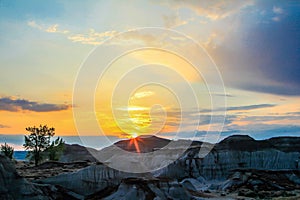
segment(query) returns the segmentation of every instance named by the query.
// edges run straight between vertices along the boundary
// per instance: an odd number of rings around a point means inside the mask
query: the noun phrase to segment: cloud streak
[[[85,34],[70,34],[67,38],[73,42],[78,42],[83,44],[98,45],[102,44],[105,40],[111,37],[116,35],[119,32],[115,31],[97,32],[93,29],[90,29],[89,33]]]
[[[155,93],[151,91],[143,91],[145,92],[141,92],[135,93],[133,97],[131,98],[134,99],[138,99],[148,97],[154,95]]]
[[[283,9],[279,7],[274,6],[273,8],[273,12],[276,14],[282,14],[283,13]]]
[[[0,98],[0,110],[5,111],[16,112],[23,111],[28,110],[26,111],[41,112],[45,112],[58,111],[67,110],[71,107],[70,105],[60,104],[38,103],[40,102],[31,101],[24,99],[14,99],[10,97],[2,97],[4,98]]]
[[[49,26],[43,25],[36,23],[36,21],[29,21],[28,20],[27,25],[33,28],[35,28],[41,31],[47,32],[50,33],[56,33],[67,34],[70,32],[67,30],[61,30],[58,28],[59,26],[58,24],[54,24]]]
[[[227,111],[233,111],[248,110],[259,109],[263,108],[267,108],[277,106],[274,104],[257,104],[255,105],[239,106],[231,107],[229,107],[228,106]]]
[[[247,111],[257,109],[267,108],[274,107],[277,105],[275,104],[256,104],[252,105],[238,106],[227,107],[225,108],[217,108],[213,110],[209,109],[203,109],[199,112],[202,113],[212,112],[225,111]]]
[[[177,12],[176,14],[172,15],[163,15],[163,19],[165,27],[168,28],[172,28],[183,25],[187,24],[189,22],[186,20],[182,20],[179,16]]]
[[[10,127],[6,125],[0,124],[0,128],[10,128]]]
[[[68,30],[62,30],[58,28],[59,26],[58,24],[54,24],[49,26],[47,26],[43,24],[39,24],[32,20],[27,22],[27,25],[31,27],[39,30],[43,32],[52,33],[59,33],[65,35],[66,35],[67,39],[73,42],[84,44],[93,45],[99,45],[103,43],[103,41],[117,34],[117,32],[115,31],[97,32],[93,29],[91,29],[86,33],[72,33]]]
[[[83,33],[74,33],[68,30],[59,29],[59,25],[57,24],[49,25],[39,24],[35,22],[37,21],[29,21],[28,20],[27,25],[31,27],[39,30],[43,32],[52,33],[58,33],[63,35],[69,40],[75,43],[78,43],[90,45],[100,45],[106,40],[112,37],[116,36],[120,43],[113,43],[120,45],[129,41],[129,40],[133,40],[138,42],[142,42],[148,45],[152,43],[155,43],[159,41],[156,35],[145,34],[141,33],[131,32],[127,33],[126,36],[122,35],[119,34],[122,33],[114,30],[113,30],[101,32],[97,32],[97,31],[91,28],[87,32]],[[172,24],[174,23],[172,22],[168,22]],[[127,30],[130,31],[134,29],[132,29]],[[176,23],[178,23],[178,18],[177,21]],[[166,19],[169,20],[171,19]]]
[[[228,17],[237,13],[242,9],[248,6],[252,6],[254,4],[252,0],[242,1],[237,0],[225,1],[218,0],[214,1],[204,1],[194,0],[186,1],[182,0],[178,0],[176,1],[159,1],[160,4],[168,6],[173,9],[186,8],[190,9],[198,15],[214,21],[215,20],[219,20]]]

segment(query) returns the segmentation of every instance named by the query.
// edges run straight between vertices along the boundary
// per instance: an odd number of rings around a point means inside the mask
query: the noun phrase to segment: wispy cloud
[[[262,116],[242,116],[240,117],[240,121],[247,122],[245,121],[252,122],[266,122],[283,121],[287,121],[285,120],[292,121],[300,121],[299,116],[295,115],[264,115]]]
[[[40,30],[43,30],[43,27],[35,22],[36,21],[29,21],[28,20],[27,25],[33,28],[36,28]]]
[[[255,104],[255,105],[240,106],[230,107],[229,107],[225,110],[229,111],[233,111],[248,110],[259,109],[263,108],[267,108],[277,106],[274,104]]]
[[[33,28],[35,28],[41,31],[51,33],[56,33],[67,34],[70,32],[67,30],[62,30],[58,28],[59,26],[58,24],[48,25],[49,26],[45,25],[36,23],[36,21],[32,20],[27,22],[27,25]]]
[[[114,31],[98,32],[93,29],[91,29],[86,33],[72,33],[71,31],[67,30],[60,29],[58,24],[48,25],[38,24],[36,21],[32,20],[27,22],[27,25],[33,28],[35,28],[41,31],[49,33],[58,33],[66,35],[67,39],[73,42],[92,45],[98,45],[103,43],[103,41],[112,36],[116,35],[119,32]]]
[[[272,8],[273,13],[277,16],[272,17],[272,20],[276,22],[279,22],[281,19],[280,14],[281,16],[284,12],[282,8],[281,7],[273,6],[273,10]]]
[[[209,109],[203,109],[200,111],[201,113],[212,112],[214,111],[215,112],[228,110],[226,111],[247,111],[256,109],[267,108],[274,107],[277,105],[275,104],[255,104],[253,105],[238,106],[234,106],[223,108],[217,108],[213,110]]]
[[[89,29],[87,32],[83,33],[75,33],[68,30],[62,29],[60,29],[58,24],[49,25],[45,25],[36,23],[37,22],[33,20],[27,22],[27,25],[31,27],[39,30],[43,32],[52,33],[59,33],[65,35],[67,39],[73,42],[78,43],[92,45],[98,45],[102,44],[105,40],[111,37],[116,36],[119,43],[114,43],[114,45],[122,45],[124,42],[126,45],[129,40],[133,40],[137,42],[142,42],[146,44],[156,43],[159,41],[156,35],[146,34],[138,32],[130,32],[133,29],[128,29],[129,32],[126,35],[117,35],[121,33],[120,32],[113,30],[101,32],[97,32],[97,31],[93,29]],[[170,25],[174,23],[174,22],[169,21]]]
[[[228,1],[214,0],[216,1],[204,1],[194,0],[186,1],[182,0],[179,0],[175,1],[159,1],[160,4],[169,6],[170,7],[174,9],[185,8],[187,8],[195,12],[197,15],[205,17],[211,20],[217,20],[222,19],[237,13],[242,9],[248,6],[250,6],[254,4],[255,3],[251,0],[243,1],[236,0]]]
[[[283,13],[283,9],[279,7],[273,6],[273,12],[276,14],[282,14]]]
[[[276,22],[280,21],[280,17],[276,16],[271,19]]]
[[[141,92],[135,93],[133,97],[130,98],[134,99],[138,99],[148,97],[154,95],[155,93],[151,91],[145,91]]]
[[[10,126],[5,125],[1,124],[0,123],[0,128],[10,128]]]
[[[90,29],[88,33],[86,34],[70,34],[68,37],[68,39],[74,42],[78,42],[83,44],[98,45],[102,44],[104,40],[105,40],[117,34],[119,32],[115,31],[97,32],[93,29]]]
[[[4,98],[0,98],[0,110],[5,111],[16,112],[24,110],[38,112],[46,112],[57,111],[66,110],[70,108],[71,107],[70,105],[60,104],[55,104],[41,103],[24,99],[15,99],[11,97],[2,97]]]
[[[53,33],[61,33],[66,34],[70,32],[67,30],[59,30],[58,27],[60,25],[57,24],[53,24],[55,25],[49,26],[46,30],[46,32]]]
[[[183,25],[187,24],[189,22],[186,20],[184,20],[179,17],[178,13],[171,15],[163,15],[163,19],[165,27],[168,28],[172,28]]]
[[[288,115],[300,115],[300,112],[287,112],[289,113],[285,113]]]
[[[226,93],[228,94],[214,93],[213,93],[211,94],[215,96],[228,97],[237,97],[234,95]]]

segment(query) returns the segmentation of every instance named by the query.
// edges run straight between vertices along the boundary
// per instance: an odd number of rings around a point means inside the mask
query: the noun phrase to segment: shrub
[[[6,142],[4,145],[1,145],[1,150],[2,154],[3,154],[7,157],[11,159],[13,158],[14,148],[8,145],[7,144]]]

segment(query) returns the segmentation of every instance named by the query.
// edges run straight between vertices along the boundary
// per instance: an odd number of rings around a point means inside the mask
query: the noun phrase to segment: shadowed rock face
[[[300,153],[300,137],[275,137],[277,138],[273,138],[266,140],[268,142],[275,148],[278,150],[285,152],[292,152],[299,151]]]

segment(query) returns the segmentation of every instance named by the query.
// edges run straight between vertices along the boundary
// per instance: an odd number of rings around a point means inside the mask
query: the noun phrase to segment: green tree
[[[4,145],[1,145],[1,152],[7,157],[11,159],[12,159],[14,151],[14,148],[8,145],[7,144],[6,142]]]
[[[64,145],[65,143],[62,138],[58,137],[56,140],[52,141],[51,145],[44,151],[47,153],[49,160],[51,160],[55,161],[59,160],[60,157],[64,150]]]
[[[28,153],[33,156],[35,164],[36,167],[42,159],[42,152],[46,150],[46,149],[50,147],[51,138],[55,135],[55,128],[50,128],[49,129],[47,125],[42,126],[41,124],[39,127],[29,127],[25,129],[29,132],[29,136],[25,136],[25,142],[24,146],[26,150],[32,150]]]

